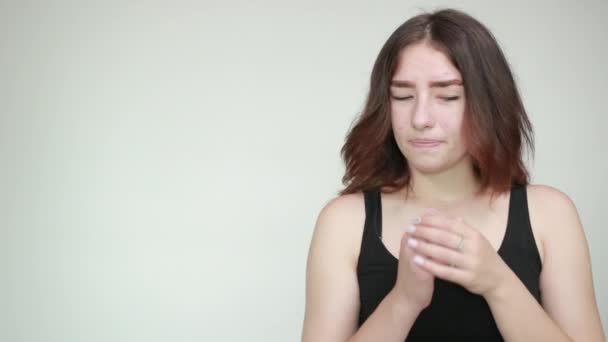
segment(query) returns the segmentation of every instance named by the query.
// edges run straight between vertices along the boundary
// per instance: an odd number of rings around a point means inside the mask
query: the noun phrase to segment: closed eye
[[[398,100],[407,100],[413,98],[413,96],[409,96],[401,97],[392,96],[393,99]]]
[[[460,98],[459,96],[454,96],[450,97],[440,97],[442,100],[447,101],[452,101],[456,100]]]

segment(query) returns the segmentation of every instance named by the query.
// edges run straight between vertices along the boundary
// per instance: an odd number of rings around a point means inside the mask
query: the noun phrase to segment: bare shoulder
[[[531,184],[527,186],[528,204],[537,217],[543,221],[550,220],[561,220],[566,219],[571,220],[578,219],[578,214],[574,202],[567,194],[556,188],[551,186],[539,184]]]
[[[541,301],[545,310],[549,315],[572,340],[579,341],[603,341],[603,331],[595,298],[589,249],[586,237],[574,202],[567,194],[553,187],[542,185],[529,185],[528,192],[530,216],[533,227],[541,231],[545,252],[545,257],[540,277]]]
[[[356,256],[365,215],[363,194],[358,193],[339,196],[328,201],[321,210],[317,219],[309,249],[306,276],[306,296],[305,315],[302,334],[302,341],[345,341],[356,332],[359,307],[359,291],[356,273]]]
[[[364,217],[364,201],[362,192],[357,192],[357,193],[341,195],[333,198],[328,201],[321,210],[320,217],[327,219],[348,220],[355,214]]]
[[[340,244],[354,259],[358,255],[359,247],[363,226],[365,219],[365,207],[363,193],[356,193],[337,196],[329,200],[322,208],[318,216],[315,228],[315,235],[323,238],[323,240],[336,244]]]
[[[540,240],[539,251],[541,254],[541,259],[545,259],[545,253],[549,244],[562,243],[567,243],[567,241],[555,241],[558,240],[570,239],[573,235],[580,235],[582,231],[579,215],[573,200],[564,192],[552,186],[540,184],[529,184],[527,188],[528,205],[531,224],[534,232],[538,236],[537,240]]]

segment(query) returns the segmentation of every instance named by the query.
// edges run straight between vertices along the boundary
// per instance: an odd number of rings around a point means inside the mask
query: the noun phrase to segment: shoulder
[[[365,206],[364,205],[364,196],[362,192],[356,192],[358,193],[347,194],[338,196],[331,199],[324,205],[319,214],[319,219],[334,221],[343,221],[351,219],[358,214],[360,215],[364,215]]]
[[[527,188],[528,205],[543,221],[548,220],[562,220],[566,218],[570,220],[578,218],[576,207],[572,199],[564,192],[554,187],[540,184],[529,184]]]
[[[330,199],[322,208],[318,216],[317,221],[316,230],[324,234],[341,235],[347,234],[353,230],[353,227],[363,223],[365,219],[365,211],[364,196],[362,192],[357,193],[342,195]]]
[[[337,251],[341,250],[346,253],[355,260],[360,247],[361,236],[365,219],[365,209],[364,196],[362,192],[357,193],[342,195],[332,198],[324,204],[318,215],[313,235],[313,243],[320,244]]]
[[[540,184],[531,184],[527,186],[527,193],[530,221],[535,234],[539,235],[542,247],[541,247],[545,254],[557,246],[565,247],[564,245],[580,241],[583,236],[583,232],[578,212],[574,202],[566,193],[554,187]]]
[[[545,259],[541,270],[540,285],[541,301],[545,310],[549,315],[574,341],[600,341],[603,334],[594,292],[590,252],[585,233],[573,200],[563,192],[555,188],[544,185],[533,185],[528,187],[530,216],[536,220],[537,227],[542,231],[545,248]]]
[[[306,287],[305,310],[302,337],[302,341],[320,340],[323,336],[327,340],[345,340],[356,332],[359,307],[359,288],[356,270],[358,255],[355,248],[361,243],[357,243],[357,231],[361,233],[364,217],[364,202],[362,192],[335,197],[326,202],[319,214],[309,249],[306,271]]]

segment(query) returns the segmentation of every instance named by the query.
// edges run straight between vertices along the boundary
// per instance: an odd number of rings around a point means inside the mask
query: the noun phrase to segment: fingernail
[[[415,255],[413,259],[415,264],[422,265],[424,263],[424,259],[423,257],[419,255]]]
[[[410,221],[414,224],[417,224],[421,222],[421,218],[420,217],[416,217]]]
[[[408,225],[410,226],[406,227],[406,231],[409,233],[411,233],[415,232],[416,228],[414,225]]]
[[[409,238],[408,241],[408,245],[411,247],[416,247],[418,244],[418,240],[417,240],[413,238]]]

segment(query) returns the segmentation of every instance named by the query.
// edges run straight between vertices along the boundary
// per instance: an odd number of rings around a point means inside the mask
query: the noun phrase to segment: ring
[[[461,239],[458,244],[456,248],[458,251],[462,252],[464,247],[464,237],[461,237]]]

